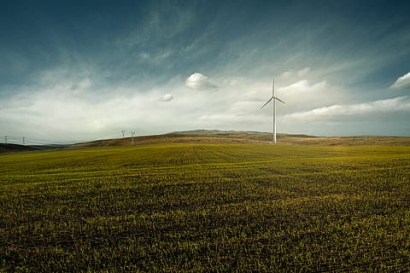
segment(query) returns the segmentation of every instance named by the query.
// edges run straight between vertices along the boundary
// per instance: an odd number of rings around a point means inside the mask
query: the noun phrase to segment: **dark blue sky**
[[[410,84],[410,4],[406,1],[298,1],[2,1],[0,14],[0,135],[30,136],[62,139],[93,139],[121,133],[122,129],[147,134],[163,133],[170,131],[202,128],[270,131],[270,110],[260,110],[260,105],[270,95],[272,76],[276,79],[277,94],[288,102],[278,110],[278,128],[280,132],[326,135],[355,135],[362,134],[393,135],[410,135],[410,125],[406,117],[410,112],[409,88]]]

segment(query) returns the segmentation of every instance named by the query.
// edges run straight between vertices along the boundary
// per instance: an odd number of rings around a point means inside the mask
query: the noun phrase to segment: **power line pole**
[[[125,136],[125,130],[122,130],[123,139]]]
[[[7,136],[5,136],[5,144],[7,144]]]
[[[132,132],[132,142],[130,143],[134,144],[136,142],[134,140],[135,132]]]
[[[25,137],[23,137],[23,145],[25,145]]]

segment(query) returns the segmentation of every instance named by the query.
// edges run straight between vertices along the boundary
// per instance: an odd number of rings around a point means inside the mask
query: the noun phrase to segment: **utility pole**
[[[5,136],[5,144],[7,144],[7,136]]]
[[[136,142],[134,140],[135,132],[132,132],[132,142],[130,143],[134,144]]]
[[[125,130],[122,130],[123,139],[125,136]]]
[[[25,145],[25,137],[23,137],[23,145]]]

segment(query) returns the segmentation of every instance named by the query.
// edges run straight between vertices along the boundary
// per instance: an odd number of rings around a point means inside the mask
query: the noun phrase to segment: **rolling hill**
[[[175,132],[159,135],[138,136],[133,138],[129,137],[125,138],[105,139],[79,143],[72,145],[47,145],[27,146],[15,144],[0,144],[0,153],[17,152],[40,150],[60,149],[71,148],[77,149],[97,147],[122,146],[128,146],[145,144],[168,143],[242,143],[265,144],[270,144],[272,139],[271,133],[264,132],[240,131],[199,130],[194,130],[190,131],[185,131]],[[410,137],[380,136],[360,136],[338,137],[324,137],[301,134],[277,134],[278,145],[313,145],[338,146],[410,146]]]
[[[36,148],[28,146],[21,145],[15,144],[8,144],[0,143],[0,153],[11,152],[17,152],[30,151],[37,150]]]
[[[126,138],[100,140],[76,144],[71,147],[74,148],[101,147],[114,146],[126,146],[142,144],[167,143],[249,143],[270,144],[272,137],[271,133],[261,132],[220,131],[216,130],[195,130],[191,131],[174,132],[162,135],[140,136],[133,138],[130,137]],[[277,134],[278,145],[319,145],[332,146],[336,145],[359,146],[370,146],[374,145],[381,146],[410,146],[410,137],[378,136],[363,136],[341,137],[322,137],[300,134]]]

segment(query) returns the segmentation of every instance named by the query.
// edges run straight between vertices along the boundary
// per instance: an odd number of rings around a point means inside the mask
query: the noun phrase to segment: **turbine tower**
[[[275,96],[274,82],[274,78],[273,81],[272,96],[261,108],[261,109],[263,108],[269,103],[273,100],[273,104],[272,102],[273,108],[273,141],[274,145],[277,141],[276,140],[276,100],[277,100],[285,104],[285,102],[280,99],[279,98]]]

